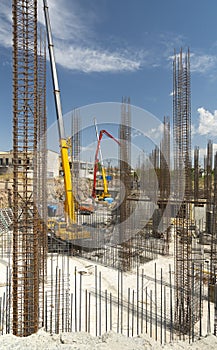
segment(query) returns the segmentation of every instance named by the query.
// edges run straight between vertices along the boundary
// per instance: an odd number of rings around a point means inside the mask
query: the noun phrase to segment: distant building
[[[13,169],[13,151],[4,151],[0,152],[0,175],[5,174],[7,174],[12,173]]]
[[[54,178],[59,176],[60,165],[59,160],[59,153],[55,152],[51,150],[48,150],[47,153],[47,177],[50,178]]]
[[[83,178],[93,179],[94,166],[93,163],[89,162],[81,161],[75,161],[73,164],[74,168],[77,168],[78,170],[78,177]]]
[[[73,171],[76,177],[77,176],[79,178],[85,178],[92,179],[93,181],[94,164],[91,162],[84,161],[80,160],[79,161],[75,160],[73,163]],[[60,175],[63,175],[63,173],[61,157],[60,158]],[[70,160],[70,167],[72,170],[72,164]]]
[[[47,177],[49,178],[54,177],[58,177],[59,175],[59,154],[48,149],[47,154]],[[5,174],[9,174],[13,172],[13,152],[12,150],[10,151],[0,151],[0,175]],[[23,158],[23,154],[21,153],[19,154],[18,163],[21,168],[24,163],[24,161],[28,163],[27,164],[29,170],[29,174],[31,177],[31,171],[33,170],[32,159],[32,155],[30,152],[28,157],[24,160]]]
[[[63,174],[62,164],[61,159],[59,153],[51,150],[47,150],[47,178],[54,178],[59,176]],[[93,179],[93,167],[94,167],[93,163],[79,160],[73,163],[74,171],[77,177]],[[9,151],[0,151],[0,175],[5,174],[9,174],[13,172],[13,151],[11,150]],[[25,162],[27,162],[28,168],[30,170],[29,174],[31,177],[31,171],[33,170],[32,159],[32,154],[29,152],[29,156]],[[18,161],[21,168],[24,163],[24,159],[21,152]],[[70,163],[70,169],[71,167],[71,161]]]

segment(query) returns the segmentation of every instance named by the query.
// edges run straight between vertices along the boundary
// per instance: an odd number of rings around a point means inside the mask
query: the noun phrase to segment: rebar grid
[[[13,334],[21,336],[26,336],[38,330],[39,290],[38,238],[38,215],[36,206],[37,192],[37,140],[38,119],[37,110],[38,106],[37,97],[38,88],[37,83],[37,0],[13,0],[12,10],[13,16],[13,155],[14,159],[13,182],[13,214],[14,218],[13,223]],[[21,156],[21,164],[18,162]]]

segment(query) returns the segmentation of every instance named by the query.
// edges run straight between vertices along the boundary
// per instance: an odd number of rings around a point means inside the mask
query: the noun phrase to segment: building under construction
[[[82,110],[74,110],[70,119],[71,132],[70,137],[66,137],[54,54],[54,48],[47,1],[43,1],[47,35],[38,27],[37,14],[37,0],[13,0],[13,150],[8,165],[2,155],[0,167],[10,166],[12,173],[8,172],[8,180],[4,181],[1,190],[5,197],[4,205],[0,207],[0,254],[5,267],[4,280],[0,287],[0,329],[3,333],[12,333],[18,336],[28,336],[42,328],[51,333],[86,331],[96,336],[111,330],[131,336],[147,333],[163,344],[187,336],[190,342],[204,335],[217,332],[217,286],[216,282],[217,254],[217,200],[216,196],[217,176],[217,155],[213,153],[212,140],[208,142],[204,164],[200,165],[200,149],[195,145],[193,160],[191,149],[191,106],[190,51],[174,53],[173,68],[173,93],[172,118],[166,116],[156,127],[160,126],[161,134],[157,141],[150,143],[147,137],[149,129],[148,116],[144,114],[144,128],[147,133],[138,132],[136,121],[138,110],[132,105],[129,97],[123,97],[121,103],[117,104],[119,112],[117,135],[113,135],[114,129],[108,130],[99,124],[100,132],[95,127],[95,157],[92,166],[87,167],[88,176],[81,176],[82,148],[86,133],[83,127]],[[47,175],[48,154],[47,150],[46,89],[46,40],[48,44],[59,135],[60,153],[59,174],[51,179]],[[108,138],[118,155],[118,161],[111,167],[112,162],[103,158],[102,133]],[[139,148],[135,141],[138,135],[143,138]],[[107,281],[110,272],[113,280]],[[151,263],[154,269],[149,274]]]

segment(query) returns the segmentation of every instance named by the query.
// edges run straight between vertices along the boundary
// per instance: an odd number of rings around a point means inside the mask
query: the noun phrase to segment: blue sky
[[[62,106],[64,114],[75,108],[102,102],[121,102],[123,96],[130,96],[132,104],[148,111],[162,121],[164,115],[172,117],[172,58],[175,48],[178,52],[182,46],[185,52],[190,47],[191,57],[192,125],[192,148],[196,145],[200,146],[202,155],[209,138],[217,145],[217,35],[216,24],[217,0],[189,0],[133,0],[48,0],[62,102]],[[11,45],[11,1],[1,0],[0,7],[0,107],[1,120],[0,137],[0,150],[9,150],[12,146],[12,68]],[[50,67],[48,62],[47,102],[48,126],[56,120],[50,73]],[[42,1],[38,0],[39,16],[39,23],[44,24]]]

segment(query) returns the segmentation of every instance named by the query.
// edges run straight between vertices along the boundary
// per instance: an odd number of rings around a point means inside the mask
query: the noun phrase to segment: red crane
[[[96,180],[99,160],[98,159],[98,152],[99,154],[101,140],[104,134],[105,134],[110,138],[120,145],[120,142],[115,138],[108,132],[105,130],[101,130],[99,136],[96,151],[95,155],[94,172],[94,176],[92,194],[92,196],[95,200],[96,196]],[[102,165],[102,176],[103,180],[104,190],[102,194],[102,199],[109,197],[110,197],[109,192],[108,194],[108,189],[105,171],[104,167]]]

